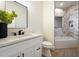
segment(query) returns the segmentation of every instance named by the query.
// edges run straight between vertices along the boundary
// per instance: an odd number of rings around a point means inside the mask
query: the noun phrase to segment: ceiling
[[[55,1],[55,8],[60,8],[64,9],[70,7],[70,6],[78,4],[78,1]],[[59,4],[63,3],[63,5],[62,6]]]

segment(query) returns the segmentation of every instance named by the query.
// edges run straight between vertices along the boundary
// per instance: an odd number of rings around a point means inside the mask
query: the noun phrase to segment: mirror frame
[[[23,28],[28,28],[28,7],[16,1],[12,1],[10,2],[14,2],[20,5],[21,5],[27,9],[27,13],[26,11],[27,14],[26,19],[27,17],[26,23],[26,27],[20,27]],[[5,11],[6,9],[6,2],[8,1],[5,1]],[[16,26],[15,28],[17,28]],[[14,29],[14,28],[13,27],[13,29]],[[19,29],[19,28],[18,27],[18,29]]]

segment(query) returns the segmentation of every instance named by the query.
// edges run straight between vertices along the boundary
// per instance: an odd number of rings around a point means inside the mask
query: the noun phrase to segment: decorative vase
[[[0,23],[0,38],[6,38],[7,36],[7,24],[5,23]]]

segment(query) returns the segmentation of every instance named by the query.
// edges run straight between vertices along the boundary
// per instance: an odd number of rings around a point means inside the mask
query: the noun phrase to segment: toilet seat
[[[51,49],[52,47],[52,43],[47,41],[43,41],[43,43],[42,43],[44,48],[47,48]]]

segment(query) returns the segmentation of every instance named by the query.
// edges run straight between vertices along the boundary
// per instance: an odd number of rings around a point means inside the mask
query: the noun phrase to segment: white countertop
[[[28,34],[15,36],[9,36],[6,38],[0,39],[0,48],[10,45],[17,43],[22,41],[29,40],[36,37],[43,36],[40,34],[30,33]]]

